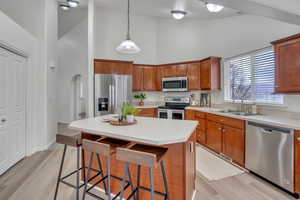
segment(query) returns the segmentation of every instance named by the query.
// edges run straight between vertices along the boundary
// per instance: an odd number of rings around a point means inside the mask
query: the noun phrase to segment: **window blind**
[[[225,73],[227,73],[227,76],[225,76],[225,90],[227,91],[225,94],[225,100],[234,101],[245,101],[258,103],[262,103],[283,104],[283,95],[274,95],[275,77],[275,56],[273,48],[267,48],[262,50],[257,51],[234,58],[229,59],[225,63]]]

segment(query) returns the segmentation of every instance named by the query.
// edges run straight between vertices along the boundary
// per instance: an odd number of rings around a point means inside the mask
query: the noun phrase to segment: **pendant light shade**
[[[210,3],[206,3],[206,6],[209,12],[220,12],[224,7],[225,6]]]
[[[71,8],[75,8],[78,7],[79,3],[79,0],[67,0],[68,3]]]
[[[135,54],[140,52],[141,50],[136,44],[135,42],[131,40],[130,35],[130,0],[128,0],[127,24],[127,36],[126,40],[122,41],[121,43],[116,49],[117,52],[125,54]]]

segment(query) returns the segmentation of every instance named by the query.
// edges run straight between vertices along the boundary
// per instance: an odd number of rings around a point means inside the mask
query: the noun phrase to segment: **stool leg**
[[[76,181],[76,200],[79,200],[79,187],[80,181],[79,183],[80,179],[80,147],[77,147],[77,166]]]
[[[128,165],[127,161],[125,164],[124,171],[124,176],[122,182],[122,186],[120,196],[120,200],[122,200],[124,195],[125,185],[126,187],[126,182],[128,174],[128,169],[127,171]]]
[[[67,145],[64,145],[64,148],[61,162],[59,172],[58,178],[55,191],[54,200],[58,199],[57,198],[58,191],[60,183],[61,175],[62,175],[62,171],[64,163],[66,151],[67,149]]]
[[[97,155],[97,159],[99,168],[101,172],[101,178],[104,178],[104,174],[102,165],[100,157],[98,153],[95,155]],[[107,194],[107,190],[105,181],[103,181],[103,184],[106,195]]]
[[[126,168],[128,177],[132,192],[133,192],[134,188],[131,176],[128,162],[126,165]],[[136,200],[136,195],[133,195],[134,200]]]
[[[151,168],[149,170],[150,177],[150,181],[151,195],[151,200],[155,200],[154,193],[155,195],[154,190],[154,175],[153,170],[155,169]]]
[[[85,152],[82,148],[82,170],[83,176],[82,174],[84,180],[86,176],[86,172],[85,174],[86,171],[86,169],[85,166],[86,168],[85,161]]]
[[[164,163],[162,160],[161,163],[160,162],[161,166],[161,167],[163,178],[164,184],[166,196],[165,195],[165,200],[169,200],[169,196],[168,185],[166,173],[164,165]]]
[[[108,195],[108,200],[111,200],[111,167],[110,169],[111,165],[111,160],[109,155],[107,158],[107,171],[108,187],[107,191]]]
[[[137,189],[136,196],[137,200],[139,200],[139,196],[140,184],[140,177],[141,169],[141,165],[138,165],[137,174]]]
[[[82,200],[86,199],[85,198],[87,188],[88,184],[88,180],[90,175],[92,163],[93,162],[94,154],[95,153],[91,152],[89,163],[87,174],[87,175],[84,179],[85,184],[83,194]]]

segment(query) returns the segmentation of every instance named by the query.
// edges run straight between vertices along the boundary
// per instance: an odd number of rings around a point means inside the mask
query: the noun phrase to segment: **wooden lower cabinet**
[[[300,131],[295,131],[295,168],[294,166],[295,170],[295,192],[299,194],[300,194]]]
[[[206,131],[203,131],[199,129],[197,129],[197,142],[203,145],[206,145]]]
[[[141,111],[135,116],[145,117],[149,117],[156,118],[157,116],[157,109],[155,108],[145,108],[141,109],[138,109]]]
[[[223,154],[234,160],[232,161],[242,166],[244,166],[245,160],[245,131],[241,129],[234,128],[227,126],[223,126],[222,133],[223,131]]]
[[[206,146],[213,150],[214,151],[218,153],[221,153],[222,151],[222,125],[216,122],[211,121],[207,121],[207,127],[206,142]]]

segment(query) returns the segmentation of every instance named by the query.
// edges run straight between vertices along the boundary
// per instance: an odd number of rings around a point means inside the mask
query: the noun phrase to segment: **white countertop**
[[[157,108],[161,105],[146,105],[142,106],[136,105],[133,107],[139,108],[137,109],[142,109],[153,108]]]
[[[296,130],[300,130],[300,118],[299,120],[284,118],[275,117],[266,115],[256,115],[248,116],[236,115],[228,113],[225,113],[219,112],[223,110],[222,109],[214,108],[190,107],[188,107],[185,109],[196,110],[209,113],[238,119],[255,122],[258,123],[262,123],[274,126],[276,126],[293,129]]]
[[[100,116],[102,117],[91,118],[72,122],[69,127],[72,129],[93,134],[116,138],[130,141],[144,143],[154,145],[164,145],[185,142],[188,140],[198,125],[197,121],[178,120],[174,120],[154,118],[136,117],[138,123],[134,125],[128,126],[113,126],[108,123],[102,122],[103,119],[107,119],[109,116]]]

